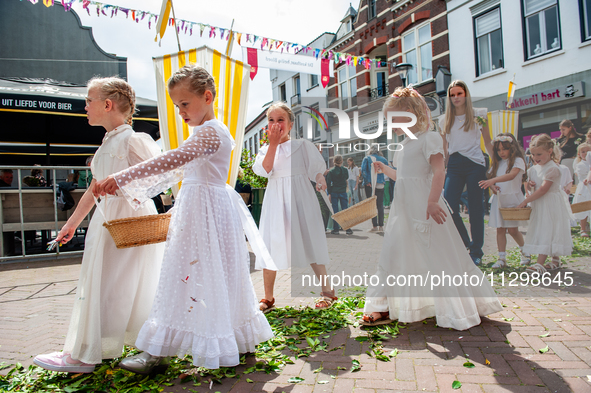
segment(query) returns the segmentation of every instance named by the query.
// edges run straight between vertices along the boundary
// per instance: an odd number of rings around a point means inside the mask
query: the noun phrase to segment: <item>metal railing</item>
[[[300,94],[296,94],[291,97],[291,106],[293,107],[297,105],[301,104],[301,96]]]
[[[374,100],[379,98],[386,97],[389,93],[389,88],[388,83],[386,83],[381,86],[370,90],[370,94],[371,100]]]
[[[43,252],[40,254],[28,254],[27,250],[25,232],[31,230],[49,230],[59,232],[60,229],[59,224],[57,200],[59,190],[58,183],[68,179],[58,179],[58,171],[73,171],[86,172],[87,179],[90,172],[90,168],[86,166],[75,167],[53,166],[0,166],[0,172],[4,170],[12,170],[14,178],[12,184],[17,183],[14,187],[6,187],[0,188],[0,232],[2,232],[0,239],[0,262],[11,260],[42,257],[46,258],[51,255],[59,256],[61,254],[74,256],[79,255],[84,251],[72,251],[60,252],[59,247],[56,248],[54,252]],[[51,229],[44,228],[40,229],[25,229],[26,223],[29,228],[41,223],[32,221],[25,222],[24,210],[33,206],[24,206],[23,201],[23,195],[30,195],[32,194],[51,194],[53,202],[53,217],[54,227]],[[5,233],[10,233],[14,234],[14,230],[10,231],[4,232],[4,208],[3,203],[7,195],[18,193],[19,217],[19,223],[12,224],[20,224],[20,229],[15,232],[20,232],[21,240],[21,255],[16,255],[4,256],[6,246],[4,238]],[[23,178],[29,174],[27,172],[23,177],[23,171],[29,171],[34,170],[50,171],[51,175],[46,187],[23,187]],[[89,213],[86,218],[86,222],[89,222],[91,214]]]

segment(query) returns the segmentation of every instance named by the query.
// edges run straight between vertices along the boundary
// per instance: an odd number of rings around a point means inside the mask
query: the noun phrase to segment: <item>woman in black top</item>
[[[559,125],[561,135],[558,139],[559,146],[562,151],[562,155],[561,164],[565,165],[569,170],[572,178],[574,158],[576,158],[578,145],[584,141],[583,136],[577,133],[572,121],[565,119]]]

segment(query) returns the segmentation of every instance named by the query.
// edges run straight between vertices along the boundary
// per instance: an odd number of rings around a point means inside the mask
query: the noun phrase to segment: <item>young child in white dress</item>
[[[514,136],[508,132],[496,136],[493,140],[493,153],[491,167],[488,174],[489,180],[478,182],[483,189],[490,187],[493,193],[490,211],[489,226],[497,229],[498,261],[491,267],[501,268],[506,266],[506,233],[510,234],[521,249],[521,265],[528,265],[531,261],[531,257],[523,252],[524,238],[519,230],[519,226],[526,226],[527,222],[504,220],[500,213],[499,208],[513,208],[520,204],[525,198],[522,192],[521,187],[526,169],[523,151]]]
[[[396,153],[396,170],[376,161],[375,166],[392,178],[396,178],[393,203],[386,229],[377,272],[378,282],[374,279],[370,280],[364,310],[363,325],[374,325],[388,323],[394,319],[406,323],[414,322],[435,316],[439,327],[466,330],[481,323],[480,317],[503,310],[488,280],[473,262],[452,220],[445,220],[449,213],[442,192],[445,177],[443,139],[438,133],[430,131],[429,109],[420,94],[411,88],[397,88],[393,95],[386,100],[383,111],[404,111],[413,113],[416,117],[416,124],[408,128],[417,139],[406,138],[402,141],[403,149]],[[407,123],[409,118],[400,115],[392,117],[394,123]],[[470,278],[460,284],[456,278],[464,275]],[[402,135],[403,130],[395,129],[396,135]],[[455,277],[453,284],[450,277]]]
[[[561,186],[562,172],[555,162],[554,141],[546,134],[542,134],[533,138],[530,144],[530,149],[535,165],[528,170],[528,178],[527,187],[528,191],[533,190],[518,207],[523,208],[530,202],[532,210],[524,248],[524,252],[528,254],[538,254],[537,263],[526,268],[531,272],[543,273],[549,270],[554,270],[560,267],[560,256],[571,255],[573,246],[570,229],[570,221],[571,213],[567,198]],[[549,255],[553,256],[551,262],[545,265],[546,260]]]
[[[591,200],[591,186],[584,183],[589,173],[591,160],[591,144],[583,143],[577,147],[577,157],[574,162],[573,166],[577,182],[577,186],[573,200],[573,204]],[[591,211],[586,211],[573,214],[580,223],[580,237],[589,238],[589,231],[588,220],[591,215]]]
[[[63,351],[35,357],[34,364],[53,371],[79,373],[91,373],[102,360],[121,356],[124,345],[133,345],[142,325],[147,320],[154,296],[164,250],[164,244],[155,244],[132,248],[118,249],[104,225],[105,217],[95,210],[86,235],[85,247],[71,320]],[[96,78],[89,81],[85,108],[90,126],[103,126],[107,132],[91,163],[92,185],[108,176],[159,154],[161,150],[149,135],[132,131],[131,122],[135,109],[135,92],[129,84],[120,78]],[[119,192],[98,204],[108,220],[157,214],[154,203],[149,201],[136,210],[132,209]],[[65,243],[71,240],[76,229],[95,205],[90,186],[79,202],[73,214],[58,234],[56,240]]]
[[[175,72],[168,82],[169,94],[180,115],[189,126],[195,127],[191,136],[178,148],[111,176],[94,187],[97,194],[111,193],[120,188],[129,202],[135,206],[183,179],[182,187],[173,209],[162,268],[152,309],[138,336],[136,346],[145,352],[121,361],[120,367],[139,373],[149,373],[164,357],[191,354],[194,365],[212,369],[239,365],[239,353],[254,352],[257,344],[274,337],[269,324],[257,306],[256,295],[250,278],[248,250],[236,203],[242,199],[226,183],[234,141],[226,126],[215,118],[213,105],[216,91],[213,77],[203,67],[188,65]]]
[[[263,202],[260,224],[260,232],[278,270],[284,270],[293,267],[304,268],[310,266],[322,285],[321,298],[315,305],[315,310],[330,308],[337,298],[327,278],[326,266],[329,262],[328,249],[320,206],[310,181],[315,181],[317,190],[323,192],[327,188],[325,178],[326,164],[318,149],[309,141],[304,139],[290,140],[290,133],[294,120],[294,114],[284,102],[273,103],[267,111],[269,144],[262,147],[257,154],[253,168],[254,173],[269,179]],[[260,310],[267,312],[274,308],[274,285],[277,272],[269,269],[264,269],[263,274],[265,293],[265,298],[260,301]],[[257,257],[257,269],[260,261]]]

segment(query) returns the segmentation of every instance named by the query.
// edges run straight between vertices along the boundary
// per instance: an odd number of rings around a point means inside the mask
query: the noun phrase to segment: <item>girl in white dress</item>
[[[591,187],[587,184],[585,184],[585,180],[589,174],[591,158],[591,144],[583,143],[578,146],[577,153],[577,157],[574,162],[573,166],[577,181],[577,186],[573,200],[573,204],[576,203],[585,202],[591,200]],[[575,218],[580,221],[580,237],[589,238],[588,220],[591,215],[591,210],[574,214]]]
[[[570,218],[571,214],[570,207],[561,186],[561,179],[562,175],[559,166],[555,163],[554,142],[547,134],[542,134],[533,138],[530,144],[530,149],[535,165],[528,170],[528,178],[527,187],[528,191],[533,190],[518,207],[523,208],[530,202],[532,210],[528,230],[525,241],[524,252],[528,254],[538,254],[537,263],[527,268],[532,272],[543,273],[549,270],[554,270],[560,267],[560,256],[570,255],[573,247],[570,229]],[[544,265],[549,254],[553,257],[550,263]]]
[[[485,189],[490,187],[493,193],[490,212],[489,226],[497,229],[498,261],[491,267],[501,268],[506,266],[506,233],[510,234],[521,249],[521,265],[528,265],[531,261],[531,257],[523,252],[524,239],[518,227],[527,225],[527,222],[509,220],[505,221],[500,214],[499,207],[506,208],[514,208],[525,199],[521,189],[526,168],[523,150],[513,135],[509,133],[504,133],[496,136],[493,140],[493,151],[491,167],[488,174],[489,180],[479,182],[480,186]]]
[[[279,102],[272,105],[267,111],[269,145],[263,146],[257,154],[253,168],[254,173],[269,179],[263,202],[260,224],[260,230],[266,245],[278,269],[283,270],[293,267],[303,268],[311,266],[322,285],[321,298],[315,306],[316,310],[329,308],[337,298],[327,279],[326,266],[329,262],[328,250],[320,205],[309,180],[315,181],[317,190],[324,192],[327,184],[323,175],[326,170],[326,164],[318,150],[310,141],[303,139],[292,141],[289,136],[294,120],[293,111],[284,103]],[[265,268],[263,274],[265,293],[265,298],[260,301],[260,310],[268,312],[274,307],[274,287],[276,272]],[[259,258],[256,267],[260,268]]]
[[[377,272],[378,283],[372,276],[367,294],[362,325],[372,325],[388,323],[395,319],[406,324],[435,316],[438,326],[460,330],[468,329],[481,323],[480,317],[500,311],[502,307],[487,279],[473,262],[452,220],[446,220],[449,211],[441,194],[445,177],[443,141],[439,134],[429,131],[429,110],[423,98],[412,88],[397,88],[393,95],[386,100],[383,111],[407,111],[416,115],[416,125],[409,128],[417,139],[406,138],[402,141],[403,149],[396,154],[397,171],[377,161],[374,165],[392,178],[396,178],[393,203],[386,229]],[[408,121],[405,116],[393,117],[393,122],[404,123]],[[470,278],[461,282],[457,281],[461,275]],[[399,136],[404,130],[394,129]]]
[[[274,337],[269,324],[258,308],[249,270],[249,256],[240,217],[237,210],[241,197],[226,183],[234,141],[226,126],[215,118],[213,106],[216,91],[213,77],[202,67],[188,65],[175,72],[168,82],[169,94],[180,115],[188,125],[195,127],[191,136],[178,148],[111,176],[107,180],[96,185],[95,193],[112,193],[119,187],[129,202],[135,206],[183,179],[182,187],[173,209],[162,268],[152,309],[138,336],[136,347],[146,352],[123,360],[119,366],[135,372],[147,373],[166,356],[191,354],[194,365],[214,369],[239,365],[239,353],[254,352],[257,344]]]
[[[147,318],[154,296],[164,249],[164,244],[157,244],[125,249],[117,249],[111,236],[103,225],[105,218],[99,213],[95,213],[90,222],[86,237],[85,247],[73,311],[63,352],[37,356],[34,360],[35,364],[50,370],[76,373],[91,372],[102,359],[120,357],[125,345],[133,345],[141,327]],[[161,150],[148,134],[134,132],[130,124],[135,108],[135,94],[131,86],[120,78],[99,78],[89,81],[85,108],[90,125],[104,127],[107,132],[91,163],[92,181],[91,186],[109,175],[160,154]],[[107,220],[154,214],[158,213],[153,202],[149,201],[136,210],[132,209],[124,198],[119,193],[99,203]],[[56,240],[65,243],[71,240],[76,229],[95,204],[90,186],[81,199],[73,214],[58,234]]]

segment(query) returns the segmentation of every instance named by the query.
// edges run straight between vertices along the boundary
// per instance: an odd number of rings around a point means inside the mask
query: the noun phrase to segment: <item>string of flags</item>
[[[332,50],[313,48],[309,46],[247,33],[243,33],[220,27],[186,20],[178,18],[170,17],[167,25],[176,29],[177,33],[191,36],[198,33],[200,37],[206,36],[211,39],[219,39],[227,41],[232,37],[241,46],[259,47],[263,50],[278,51],[296,54],[300,53],[311,54],[317,59],[327,59],[336,65],[344,62],[348,66],[361,64],[367,69],[388,67],[388,62],[377,59],[371,59],[346,53],[336,52]],[[66,12],[70,11],[75,3],[81,3],[83,9],[87,11],[89,16],[96,12],[97,17],[104,16],[112,18],[120,13],[125,14],[126,18],[139,23],[146,20],[149,30],[158,20],[159,16],[151,12],[123,7],[91,0],[62,0],[62,4]],[[41,0],[46,7],[55,6],[55,0]],[[40,0],[27,0],[36,5]]]

